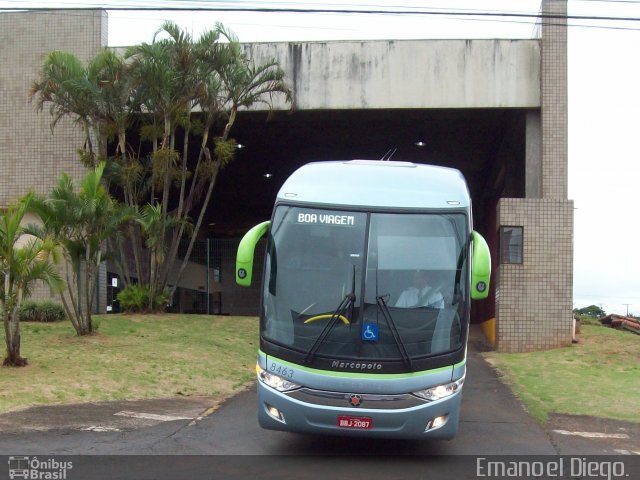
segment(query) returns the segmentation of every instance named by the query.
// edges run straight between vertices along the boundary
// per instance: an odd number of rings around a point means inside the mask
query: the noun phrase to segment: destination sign
[[[313,213],[298,213],[298,223],[318,224],[335,225],[355,225],[355,217],[351,215],[317,214]]]

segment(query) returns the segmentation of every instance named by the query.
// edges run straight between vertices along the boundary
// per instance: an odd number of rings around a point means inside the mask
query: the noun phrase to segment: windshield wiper
[[[332,315],[329,321],[311,347],[304,360],[304,363],[309,363],[313,358],[319,348],[335,326],[340,318],[349,307],[350,311],[350,315],[349,318],[353,318],[353,306],[355,303],[355,265],[353,265],[352,287],[351,292],[347,293]]]
[[[376,300],[379,307],[391,332],[395,342],[400,352],[403,362],[407,367],[411,369],[412,365],[411,359],[407,352],[398,332],[397,327],[389,310],[386,302],[384,298],[386,295],[380,295],[376,296]]]
[[[309,363],[313,358],[321,345],[350,305],[352,305],[355,301],[355,295],[351,293],[347,293],[338,307],[333,313],[329,321],[308,352],[304,360],[305,363]]]

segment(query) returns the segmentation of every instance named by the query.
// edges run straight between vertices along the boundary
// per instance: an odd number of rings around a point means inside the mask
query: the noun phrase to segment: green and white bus
[[[252,281],[254,251],[260,238],[267,234],[260,316],[260,345],[257,364],[258,421],[262,428],[298,432],[401,438],[453,438],[458,429],[461,394],[466,372],[466,352],[471,300],[487,298],[491,269],[490,254],[486,242],[473,228],[470,196],[464,177],[458,170],[408,162],[355,160],[308,163],[295,171],[280,188],[271,219],[252,228],[241,240],[237,254],[236,282],[247,287]]]

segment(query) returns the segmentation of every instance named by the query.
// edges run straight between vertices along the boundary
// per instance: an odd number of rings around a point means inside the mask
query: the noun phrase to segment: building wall
[[[572,339],[572,261],[573,239],[573,202],[565,200],[545,199],[524,199],[502,198],[498,205],[498,223],[503,226],[522,226],[524,235],[523,264],[500,264],[498,271],[498,288],[496,293],[497,347],[500,351],[517,352],[552,348],[570,344]]]
[[[541,28],[541,82],[542,104],[540,112],[529,112],[526,121],[526,199],[502,198],[498,205],[498,226],[523,226],[523,264],[500,264],[497,271],[498,284],[496,304],[497,346],[499,350],[510,352],[535,350],[570,345],[572,338],[573,254],[573,202],[567,199],[568,170],[567,125],[567,35],[566,18],[552,18],[543,20]],[[542,5],[544,14],[567,15],[567,0],[545,0]]]
[[[99,10],[78,10],[73,12],[63,11],[0,13],[0,146],[0,163],[2,170],[0,177],[0,206],[5,206],[30,189],[43,194],[50,192],[61,172],[65,172],[79,180],[86,171],[78,160],[77,149],[81,147],[82,137],[78,128],[68,119],[61,120],[52,132],[50,126],[52,118],[46,106],[44,112],[36,113],[36,103],[30,101],[29,92],[33,82],[37,80],[42,63],[48,53],[54,50],[70,51],[84,61],[94,56],[106,45],[106,12]]]
[[[49,194],[61,172],[69,173],[77,182],[87,172],[80,162],[76,151],[81,146],[82,136],[77,126],[68,119],[61,120],[52,132],[50,126],[52,118],[46,106],[44,111],[37,113],[35,101],[31,102],[29,96],[30,87],[38,77],[42,62],[47,54],[54,50],[71,51],[85,62],[100,51],[107,44],[107,15],[103,10],[77,10],[71,11],[54,11],[10,13],[4,12],[0,14],[0,147],[0,208],[6,206],[32,189],[40,194]],[[48,288],[39,285],[34,292],[34,298],[49,298],[50,294]],[[100,294],[100,304],[104,306],[105,293]],[[101,279],[106,280],[101,273]]]
[[[265,62],[274,58],[278,60],[294,90],[295,109],[426,108],[526,108],[540,107],[540,43],[536,40],[383,40],[379,41],[359,41],[284,43],[256,43],[244,45],[248,54],[258,62]],[[280,101],[275,108],[288,108]]]

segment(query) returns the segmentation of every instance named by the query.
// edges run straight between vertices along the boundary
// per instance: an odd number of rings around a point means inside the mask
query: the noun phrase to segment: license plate
[[[337,426],[341,428],[358,429],[371,429],[373,424],[372,418],[368,417],[342,416],[338,416],[337,421]]]

